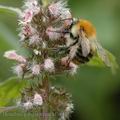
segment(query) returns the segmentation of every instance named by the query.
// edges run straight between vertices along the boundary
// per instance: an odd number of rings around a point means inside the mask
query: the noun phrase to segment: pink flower
[[[26,7],[30,9],[30,8],[38,6],[38,0],[26,0],[25,3],[24,7]]]
[[[55,68],[54,64],[52,59],[49,58],[45,60],[44,63],[44,67],[45,71],[52,72],[54,72]]]
[[[26,36],[31,36],[32,34],[32,28],[29,24],[25,24],[27,25],[24,25],[23,30],[23,34]]]
[[[32,109],[33,105],[32,102],[28,101],[25,103],[23,103],[23,108],[25,108],[27,110]]]
[[[63,0],[59,1],[50,5],[48,8],[51,15],[53,15],[55,17],[61,17],[63,19],[71,17],[71,14],[68,8],[66,8],[67,4],[67,2],[65,1],[61,1]]]
[[[23,17],[23,21],[27,23],[30,22],[31,22],[33,16],[33,12],[29,10],[26,10],[24,13]]]
[[[26,61],[26,59],[22,56],[17,54],[15,50],[10,50],[12,51],[8,51],[4,53],[4,57],[11,60],[14,60],[21,63],[25,63]]]
[[[61,30],[60,29],[51,27],[48,27],[46,31],[46,33],[49,37],[49,39],[54,40],[56,40],[60,38],[61,37],[61,33],[56,32]]]
[[[36,0],[26,0],[24,7],[24,11],[21,17],[23,20],[23,22],[28,23],[30,23],[34,15],[39,13],[40,9],[40,6],[38,6],[38,1]]]
[[[65,12],[67,13],[63,15],[62,18],[66,20],[64,22],[65,26],[68,26],[72,24],[73,20],[72,21],[73,18],[69,10]]]
[[[71,61],[69,65],[70,69],[70,73],[73,75],[77,73],[78,66],[72,62]]]
[[[31,36],[29,40],[29,45],[39,45],[42,40],[43,39],[39,37],[39,34],[35,34]]]
[[[21,63],[26,63],[27,61],[23,56],[19,55],[18,55],[16,59],[16,61],[20,62]]]
[[[25,64],[24,66],[24,64],[21,64],[13,67],[13,72],[19,76],[17,77],[21,77],[24,73]]]
[[[72,18],[72,15],[69,9],[66,8],[65,12],[62,14],[61,13],[61,18],[64,19],[68,19]],[[70,20],[69,19],[69,21],[70,21]]]
[[[15,57],[19,55],[17,55],[15,50],[10,50],[12,51],[8,51],[4,53],[4,57],[9,59],[14,60],[17,58]]]
[[[34,75],[39,75],[41,70],[40,65],[38,64],[34,65],[33,65],[32,69],[31,67],[32,73]]]
[[[38,0],[26,0],[25,3],[24,8],[27,9],[32,10],[34,12],[38,7]]]
[[[60,1],[59,0],[58,2],[51,4],[48,8],[51,14],[57,17],[60,15],[61,15],[61,14],[65,8],[66,6],[66,2]]]
[[[33,104],[35,105],[39,105],[40,107],[43,103],[43,100],[41,95],[37,93],[34,95]]]
[[[70,61],[69,60],[68,56],[64,57],[61,59],[61,64],[68,67],[70,69],[70,73],[73,75],[77,73],[78,66],[72,62]]]
[[[23,21],[21,21],[20,20],[20,24],[25,24],[21,26],[21,32],[19,33],[20,41],[24,41],[25,39],[30,37],[32,34],[32,27],[28,24],[21,23]]]
[[[31,25],[27,23],[28,24],[21,23],[19,24],[23,24],[21,27],[21,34],[20,32],[19,36],[21,39],[21,41],[23,41],[27,38],[34,36],[34,35],[36,32],[36,31]],[[20,20],[20,22],[21,22],[21,21]]]
[[[69,61],[68,60],[68,56],[64,57],[61,59],[61,64],[65,66],[68,66]]]
[[[71,25],[73,21],[69,19],[67,21],[67,18],[64,22],[64,26],[66,27]]]

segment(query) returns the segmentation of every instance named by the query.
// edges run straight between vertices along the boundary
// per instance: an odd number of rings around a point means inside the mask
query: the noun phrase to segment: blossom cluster
[[[43,79],[45,79],[46,81],[48,75],[52,75],[66,71],[70,72],[72,75],[76,73],[78,66],[71,62],[68,66],[66,65],[67,61],[66,59],[67,54],[63,53],[59,53],[57,52],[59,47],[61,46],[65,46],[66,44],[66,39],[62,32],[56,32],[58,31],[62,31],[67,26],[71,25],[72,19],[71,21],[72,16],[69,8],[67,8],[67,2],[63,0],[56,1],[56,0],[49,2],[47,6],[40,4],[38,0],[25,0],[24,5],[22,8],[22,14],[20,14],[19,19],[20,34],[19,32],[20,41],[21,45],[27,49],[29,53],[29,56],[23,56],[18,54],[16,50],[12,50],[5,52],[4,57],[10,60],[12,60],[16,61],[17,65],[13,67],[12,68],[15,74],[16,74],[20,77],[31,76],[32,80],[32,82],[39,78],[36,89],[30,88],[26,90],[21,94],[22,96],[20,103],[20,106],[26,110],[30,110],[35,108],[38,107],[43,110],[44,110],[44,105],[48,103],[49,103],[49,107],[53,109],[57,112],[58,116],[63,120],[67,119],[72,112],[73,108],[73,105],[70,98],[71,98],[69,94],[63,91],[65,90],[61,89],[57,89],[46,85],[48,89],[43,85],[46,84]],[[41,82],[42,80],[42,84],[40,84]],[[44,97],[47,96],[48,98]],[[62,114],[59,113],[64,113]]]
[[[49,105],[49,110],[48,115],[51,110],[51,115],[52,114],[54,114],[57,118],[56,120],[58,119],[63,120],[64,120],[68,119],[71,113],[73,112],[74,106],[71,100],[71,95],[68,93],[62,88],[50,87],[49,92],[49,99],[46,99],[46,98],[48,94],[46,92],[45,94],[44,88],[39,88],[39,92],[38,90],[37,92],[33,89],[28,88],[26,89],[22,92],[22,99],[17,105],[21,107],[23,109],[27,111],[32,110],[36,110],[36,109],[38,106],[40,111],[41,111],[45,109],[44,107],[46,107],[46,104]],[[56,111],[52,111],[53,109]]]
[[[22,102],[22,104],[20,101],[19,105],[26,110],[29,110],[33,108],[34,107],[38,106],[42,106],[43,102],[42,96],[40,94],[36,93],[35,92],[33,99],[31,98],[30,100],[30,97],[27,101],[26,99],[26,102]]]
[[[14,67],[13,66],[14,73],[16,73],[19,77],[26,74],[32,74],[33,76],[37,76],[41,75],[44,71],[51,73],[55,73],[56,71],[60,71],[69,70],[71,74],[72,74],[76,73],[78,66],[71,62],[69,66],[66,67],[65,62],[64,55],[60,55],[53,49],[55,48],[56,50],[59,46],[64,45],[65,45],[66,40],[62,33],[55,32],[58,31],[62,31],[65,27],[66,26],[70,25],[72,21],[68,18],[71,18],[72,16],[70,11],[67,7],[67,2],[62,0],[58,1],[54,1],[50,3],[49,3],[47,7],[44,7],[40,4],[39,4],[38,0],[26,0],[23,7],[22,8],[22,14],[18,17],[20,17],[19,21],[20,31],[19,35],[21,44],[25,47],[29,49],[30,52],[31,50],[31,56],[33,57],[24,57],[20,55],[17,54],[15,50],[7,51],[4,56],[5,57],[11,60],[15,60],[19,64]],[[57,66],[64,66],[62,70],[58,70],[61,69]]]

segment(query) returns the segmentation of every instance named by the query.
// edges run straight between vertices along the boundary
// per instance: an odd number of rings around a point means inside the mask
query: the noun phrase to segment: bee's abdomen
[[[93,53],[91,51],[85,58],[82,54],[82,51],[80,46],[77,50],[77,51],[73,59],[73,62],[77,64],[84,64],[90,61],[90,60],[93,56]]]

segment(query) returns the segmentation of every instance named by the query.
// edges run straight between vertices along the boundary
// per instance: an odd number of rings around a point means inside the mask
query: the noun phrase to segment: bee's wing
[[[81,39],[80,42],[81,40],[80,44],[81,42],[82,53],[84,57],[88,57],[87,56],[90,52],[91,47],[90,49],[90,43],[89,39],[88,39],[84,36],[80,37],[82,38],[78,37]]]
[[[98,55],[105,64],[109,67],[111,67],[111,63],[108,55],[105,50],[97,40],[94,40],[95,45],[96,47],[97,53]]]

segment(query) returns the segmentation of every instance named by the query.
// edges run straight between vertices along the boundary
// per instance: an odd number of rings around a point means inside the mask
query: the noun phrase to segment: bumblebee
[[[111,64],[108,56],[106,52],[99,42],[97,41],[96,34],[96,30],[94,26],[93,26],[91,22],[88,21],[83,19],[78,19],[80,20],[73,20],[70,26],[66,26],[64,30],[63,31],[64,35],[66,39],[66,48],[68,56],[68,61],[72,61],[77,64],[82,64],[90,61],[91,58],[96,54],[100,57],[103,62],[109,67],[112,66],[109,64]]]
[[[57,52],[63,51],[64,50],[67,54],[67,58],[66,56],[67,62],[68,63],[72,62],[71,61],[77,64],[83,64],[89,62],[94,55],[95,57],[96,53],[104,63],[109,67],[111,67],[111,63],[112,64],[105,49],[101,46],[100,42],[97,40],[96,35],[96,30],[92,23],[90,21],[82,19],[77,19],[69,18],[68,20],[72,20],[71,24],[69,25],[65,25],[64,23],[64,27],[63,30],[59,31],[54,31],[50,30],[50,32],[53,32],[62,33],[66,40],[66,44],[65,47],[59,47]],[[64,19],[66,20],[68,19]]]

